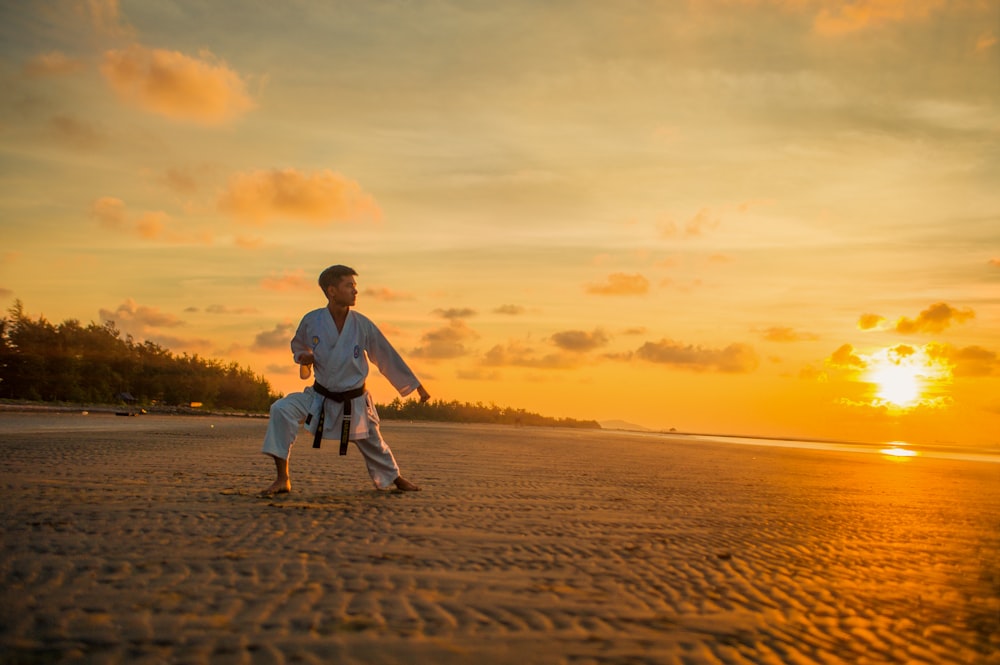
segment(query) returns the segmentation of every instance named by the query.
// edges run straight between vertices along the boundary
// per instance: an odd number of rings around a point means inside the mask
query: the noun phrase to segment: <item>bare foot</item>
[[[420,491],[421,488],[415,484],[407,480],[400,475],[394,482],[397,488],[402,491]]]
[[[291,489],[290,480],[277,480],[266,489],[261,492],[261,496],[271,496],[276,494],[289,493]]]

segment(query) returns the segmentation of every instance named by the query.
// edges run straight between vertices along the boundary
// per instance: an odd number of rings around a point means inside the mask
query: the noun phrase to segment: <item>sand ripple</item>
[[[270,463],[258,453],[265,422],[222,418],[54,416],[3,414],[4,496],[0,618],[0,662],[217,663],[911,663],[1000,664],[1000,465],[952,460],[903,459],[825,451],[650,440],[621,434],[468,426],[385,424],[385,433],[407,474],[426,488],[420,493],[375,492],[356,451],[340,459],[334,448],[312,451],[303,436],[292,455],[294,493],[265,499],[254,496],[269,481]]]

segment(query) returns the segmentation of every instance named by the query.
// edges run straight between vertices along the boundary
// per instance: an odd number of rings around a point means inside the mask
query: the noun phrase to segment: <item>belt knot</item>
[[[344,410],[341,428],[340,445],[340,455],[346,455],[350,432],[352,409],[352,400],[364,394],[366,389],[364,384],[357,388],[342,392],[331,391],[317,382],[313,382],[313,390],[323,396],[323,400],[320,406],[319,417],[313,443],[313,448],[320,448],[322,439],[325,420],[325,403],[328,398],[344,405]],[[311,423],[312,413],[306,417],[306,424]]]

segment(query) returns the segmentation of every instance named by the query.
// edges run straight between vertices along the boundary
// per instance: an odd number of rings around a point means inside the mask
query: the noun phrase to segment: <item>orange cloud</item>
[[[920,312],[916,319],[910,319],[902,316],[895,325],[895,331],[904,334],[929,333],[937,333],[941,332],[950,326],[952,322],[961,323],[976,316],[972,310],[958,310],[945,303],[939,302]]]
[[[450,308],[446,309],[436,309],[433,313],[444,318],[452,320],[472,317],[472,316],[476,315],[476,311],[470,308]]]
[[[125,225],[126,217],[126,208],[125,204],[122,200],[112,197],[101,197],[93,202],[91,206],[91,216],[98,220],[104,226],[111,229],[120,229]]]
[[[290,355],[290,343],[295,331],[295,325],[289,322],[276,324],[273,330],[267,331],[263,331],[256,334],[254,341],[250,348],[257,352],[283,349],[289,351]]]
[[[788,342],[811,341],[819,339],[818,335],[806,332],[797,332],[788,327],[771,327],[763,331],[763,338],[768,341],[784,343]]]
[[[141,215],[136,223],[136,229],[141,237],[150,240],[159,238],[163,233],[164,229],[169,221],[169,216],[160,210],[159,212],[146,212]]]
[[[408,293],[394,291],[385,287],[379,288],[370,288],[366,289],[362,292],[364,296],[373,298],[373,299],[386,302],[393,302],[398,301],[413,300],[413,295]]]
[[[372,196],[363,191],[358,183],[326,169],[305,175],[294,169],[271,169],[236,174],[230,178],[227,188],[220,197],[218,203],[220,209],[240,220],[260,225],[277,217],[301,219],[318,224],[324,224],[365,216],[375,219],[381,218],[381,211]]]
[[[573,369],[579,366],[581,361],[581,355],[574,353],[557,352],[543,355],[539,355],[535,349],[517,341],[512,341],[505,345],[496,345],[486,352],[481,362],[484,367],[500,367],[504,366],[523,367],[534,369],[553,369],[564,370]]]
[[[947,344],[939,344],[933,343],[925,346],[928,357],[948,364],[951,368],[953,375],[957,377],[982,377],[1000,375],[1000,360],[997,353],[979,346],[972,346],[957,348]]]
[[[199,59],[174,51],[147,48],[136,43],[125,49],[107,51],[100,69],[105,78],[121,99],[140,108],[172,119],[211,125],[221,124],[240,116],[254,107],[243,80],[238,74],[209,52],[202,52]]]
[[[988,265],[992,266],[993,267],[1000,268],[1000,258],[993,258],[988,261]]]
[[[71,75],[83,70],[86,65],[82,60],[70,57],[58,51],[52,51],[34,56],[25,65],[22,72],[27,76],[33,78],[64,76]]]
[[[976,43],[975,48],[975,53],[984,53],[994,47],[998,42],[997,37],[992,33],[986,33],[979,38]]]
[[[867,366],[866,361],[856,354],[852,345],[848,344],[844,344],[835,350],[827,360],[826,363],[831,366],[845,368],[863,368]]]
[[[536,369],[554,369],[567,370],[579,367],[584,360],[584,354],[606,345],[609,340],[608,334],[599,328],[592,332],[573,330],[554,333],[548,340],[558,349],[554,352],[544,353],[520,341],[510,341],[505,345],[496,345],[484,354],[480,364],[485,367],[498,367],[502,366],[521,367]]]
[[[649,289],[649,283],[648,279],[640,274],[635,274],[613,273],[608,276],[606,284],[593,284],[586,287],[586,292],[591,294],[600,295],[641,295],[647,293]]]
[[[736,4],[755,6],[775,6],[785,11],[814,14],[813,28],[816,33],[831,36],[837,36],[891,23],[917,21],[925,19],[937,12],[946,10],[960,3],[943,0],[728,0]],[[974,7],[983,7],[988,4],[972,0],[963,5]]]
[[[722,349],[714,349],[663,339],[658,342],[647,342],[635,352],[636,357],[650,362],[669,365],[683,369],[698,371],[717,371],[727,373],[748,373],[754,371],[759,365],[759,358],[753,347],[740,343],[733,343]]]
[[[828,35],[840,35],[887,23],[919,20],[924,19],[947,5],[945,0],[857,0],[853,2],[831,2],[821,10],[814,20],[814,28],[818,33]]]
[[[161,312],[156,308],[137,304],[133,299],[129,298],[114,310],[99,309],[99,314],[102,321],[113,321],[121,330],[129,332],[138,332],[147,333],[150,329],[161,328],[172,328],[185,325],[183,321],[173,315]]]
[[[448,326],[427,332],[421,338],[423,345],[412,350],[411,355],[421,358],[435,360],[456,358],[467,355],[470,351],[464,343],[478,338],[478,334],[460,319],[452,319]]]
[[[515,316],[522,314],[527,310],[522,306],[511,304],[506,304],[498,307],[493,310],[494,313],[506,315]]]
[[[829,379],[828,375],[820,369],[819,369],[810,365],[804,367],[799,370],[798,377],[799,379],[824,383],[828,381]]]
[[[275,375],[280,376],[293,374],[298,375],[298,371],[294,368],[297,366],[293,363],[287,363],[285,364],[270,364],[266,366],[266,371],[267,375]]]
[[[860,317],[857,324],[858,329],[863,330],[870,330],[878,328],[885,320],[885,318],[879,315],[870,313],[863,313]]]
[[[606,345],[609,341],[609,337],[607,333],[600,329],[596,329],[592,332],[573,330],[554,333],[550,338],[553,344],[564,351],[577,352],[587,352]]]
[[[91,204],[91,216],[107,229],[118,232],[124,231],[132,233],[145,240],[166,242],[177,244],[210,244],[214,241],[212,235],[209,231],[195,232],[178,230],[167,213],[160,211],[148,211],[141,213],[132,224],[127,221],[127,212],[125,202],[113,197],[101,197]]]
[[[318,287],[315,282],[311,279],[306,278],[304,270],[298,269],[294,271],[285,271],[279,275],[272,272],[269,276],[261,280],[261,287],[266,290],[275,291],[283,291],[310,290]]]
[[[890,358],[906,358],[912,356],[916,353],[916,349],[909,345],[903,344],[899,344],[889,349]]]

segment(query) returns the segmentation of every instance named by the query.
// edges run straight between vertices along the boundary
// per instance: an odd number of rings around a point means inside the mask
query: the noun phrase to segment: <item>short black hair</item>
[[[328,287],[337,285],[343,277],[352,276],[357,276],[358,273],[352,268],[342,265],[335,265],[327,268],[320,274],[318,282],[325,295]]]

